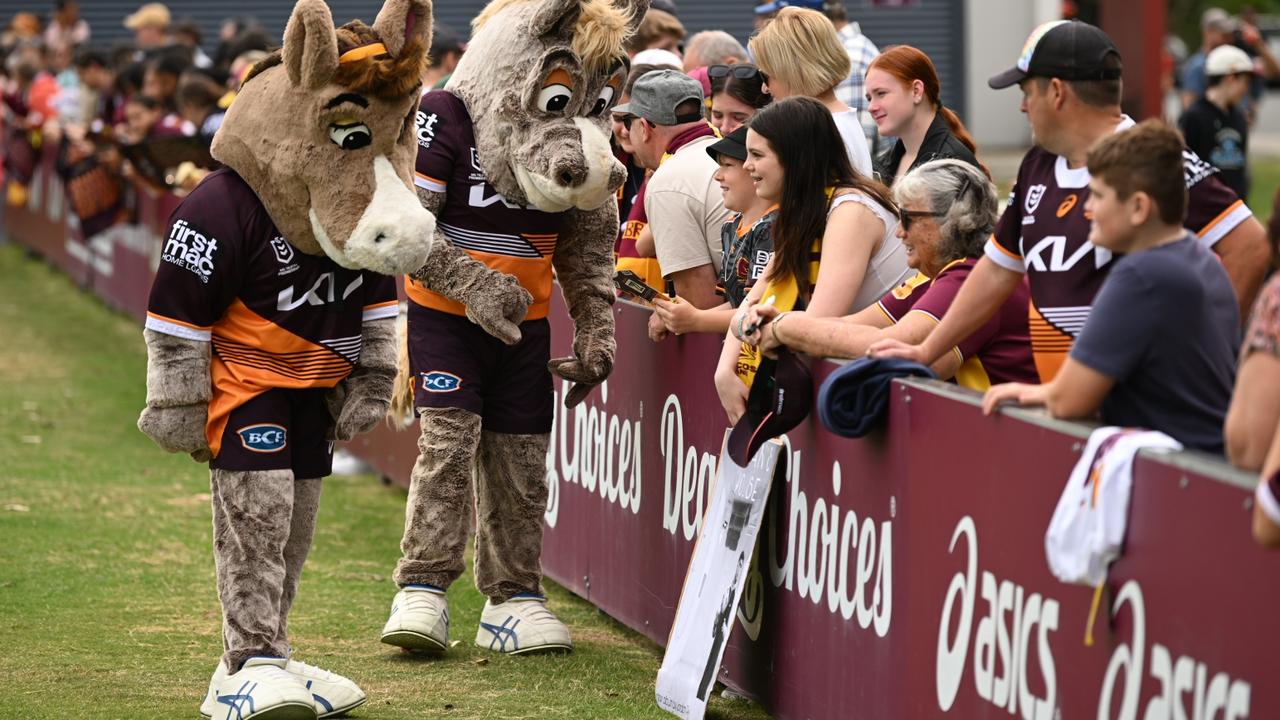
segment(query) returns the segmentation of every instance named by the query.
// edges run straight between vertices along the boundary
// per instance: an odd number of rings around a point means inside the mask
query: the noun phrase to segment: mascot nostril
[[[207,717],[252,707],[256,716],[316,717],[316,708],[337,716],[366,702],[365,693],[351,680],[289,659],[288,614],[312,540],[323,478],[330,474],[334,443],[372,429],[387,414],[396,377],[398,300],[395,279],[382,274],[428,258],[436,220],[419,202],[409,182],[418,139],[402,127],[416,105],[432,28],[431,0],[386,0],[372,26],[354,20],[337,29],[324,0],[298,0],[285,27],[283,46],[249,71],[212,144],[211,154],[225,166],[207,176],[174,210],[150,296],[144,335],[148,352],[146,405],[137,426],[163,449],[209,463],[217,589],[223,614],[223,651],[200,711]]]
[[[575,176],[570,170],[562,170],[559,174],[559,178],[561,186],[571,186],[581,184],[581,180],[575,177]]]

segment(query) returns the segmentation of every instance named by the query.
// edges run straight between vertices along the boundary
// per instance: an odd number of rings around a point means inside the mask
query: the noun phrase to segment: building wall
[[[1061,16],[1057,0],[976,0],[969,3],[963,24],[968,63],[965,79],[970,111],[965,123],[980,147],[991,149],[1025,147],[1031,142],[1030,129],[1020,111],[1021,94],[1016,87],[998,91],[988,88],[987,80],[993,75],[1011,67],[1020,55],[1026,38],[1037,25]]]

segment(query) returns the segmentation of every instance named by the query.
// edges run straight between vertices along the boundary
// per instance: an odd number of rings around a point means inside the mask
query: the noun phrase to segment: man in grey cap
[[[613,113],[626,119],[637,162],[654,171],[642,193],[656,253],[664,278],[675,286],[676,296],[700,309],[715,307],[723,301],[715,294],[721,261],[720,229],[727,216],[721,191],[714,178],[718,165],[705,151],[718,138],[703,114],[703,95],[700,83],[676,70],[656,70],[641,77],[634,85],[629,103],[612,108]],[[659,341],[665,334],[665,327],[655,318],[650,324],[650,337]]]

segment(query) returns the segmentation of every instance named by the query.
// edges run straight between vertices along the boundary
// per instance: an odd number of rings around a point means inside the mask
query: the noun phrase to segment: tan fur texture
[[[191,454],[198,461],[207,461],[210,457],[205,430],[211,391],[210,369],[210,343],[182,338],[149,330],[143,330],[148,353],[146,405],[137,422],[138,428],[164,450]]]
[[[353,372],[327,394],[326,401],[331,415],[334,419],[333,439],[347,442],[359,434],[373,429],[379,420],[386,416],[392,400],[399,356],[398,346],[399,340],[394,317],[363,323],[361,353]]]
[[[320,0],[300,0],[287,26],[283,50],[258,63],[247,77],[212,145],[212,155],[242,176],[259,197],[277,228],[299,250],[314,255],[327,254],[344,267],[367,268],[390,275],[414,270],[424,262],[434,234],[434,219],[414,201],[412,177],[417,148],[412,113],[420,97],[417,91],[431,33],[430,4],[427,0],[389,0],[375,25],[402,34],[393,41],[357,20],[335,30],[328,7]],[[370,142],[364,147],[344,148],[335,138],[336,129],[364,125]],[[381,41],[389,53],[339,64],[343,51]],[[385,188],[389,194],[376,216],[365,217],[366,210]],[[391,22],[393,11],[411,14],[416,20]],[[378,175],[379,157],[389,163],[390,173]],[[359,96],[358,102],[335,103],[343,94]],[[402,187],[392,200],[394,183]]]
[[[616,352],[615,326],[612,306],[616,297],[612,282],[613,260],[613,237],[610,233],[618,224],[616,205],[607,205],[597,210],[589,212],[575,211],[573,219],[566,224],[570,229],[562,239],[552,262],[575,327],[573,347],[575,357],[552,359],[548,367],[556,375],[575,383],[563,401],[566,407],[575,407],[611,372]]]
[[[482,327],[485,331],[509,345],[519,342],[521,335],[518,325],[523,321],[533,296],[512,276],[490,268],[455,246],[438,230],[437,244],[426,264],[412,275],[434,291],[466,306],[468,318]],[[443,207],[446,195],[418,188],[417,192],[420,200],[430,210],[437,212]],[[405,373],[402,380],[407,384],[409,378]]]
[[[238,670],[245,660],[256,655],[287,657],[291,649],[287,641],[287,619],[302,566],[311,545],[320,486],[318,479],[296,483],[291,470],[242,472],[213,470],[211,476],[214,533],[213,542],[217,587],[223,610],[224,660],[232,673]]]
[[[469,534],[473,506],[472,481],[478,444],[481,437],[481,418],[473,413],[457,408],[421,408],[421,432],[418,443],[419,454],[412,473],[401,550],[402,556],[394,572],[394,580],[399,585],[428,584],[447,589],[464,571],[463,555]]]
[[[542,595],[540,558],[542,547],[543,518],[547,501],[546,462],[549,434],[521,435],[486,432],[482,433],[476,485],[477,504],[475,572],[477,588],[495,603],[504,602],[520,592]]]
[[[613,199],[612,195],[625,179],[625,169],[605,151],[609,132],[607,109],[618,96],[625,73],[623,42],[638,14],[642,16],[648,0],[632,0],[612,5],[601,0],[494,0],[476,20],[472,41],[446,87],[463,99],[473,120],[480,162],[490,183],[508,200],[556,213],[571,207],[590,209]],[[562,113],[545,113],[536,102],[548,72],[562,68],[572,78],[573,98]],[[591,54],[589,59],[573,52],[580,45]]]

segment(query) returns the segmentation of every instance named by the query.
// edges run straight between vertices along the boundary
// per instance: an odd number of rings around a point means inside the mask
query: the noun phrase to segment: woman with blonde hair
[[[892,186],[896,178],[903,177],[911,170],[933,160],[954,159],[966,162],[980,169],[989,179],[990,173],[976,158],[976,144],[958,117],[941,103],[939,78],[932,62],[925,53],[911,46],[899,45],[882,52],[868,67],[865,82],[869,111],[882,136],[899,138],[890,150],[876,159],[875,169],[884,184]]]
[[[847,79],[851,68],[851,61],[833,25],[821,12],[790,6],[779,11],[775,19],[748,43],[749,50],[766,79],[766,89],[777,101],[795,96],[804,96],[817,99],[830,111],[845,145],[853,168],[864,176],[871,176],[873,171],[870,153],[857,111],[839,100],[835,93],[837,86]]]

